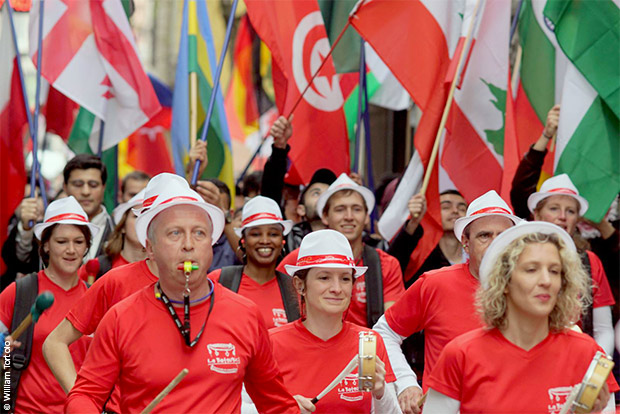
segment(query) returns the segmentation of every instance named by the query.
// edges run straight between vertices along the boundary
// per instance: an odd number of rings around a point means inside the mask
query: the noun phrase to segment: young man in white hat
[[[417,382],[415,374],[408,365],[400,347],[403,340],[414,333],[423,330],[425,334],[425,369],[423,379],[427,378],[444,346],[456,336],[482,326],[475,308],[475,293],[479,286],[478,273],[482,257],[493,239],[503,231],[520,221],[495,191],[489,191],[472,202],[468,207],[466,216],[457,219],[454,225],[455,236],[461,241],[469,259],[466,263],[458,264],[425,273],[406,291],[405,295],[390,308],[374,327],[384,338],[392,366],[397,378],[396,384],[401,408],[404,413],[419,413],[417,403],[422,394]]]
[[[348,239],[357,263],[369,267],[368,273],[357,279],[353,287],[353,294],[350,307],[346,316],[346,320],[362,326],[371,327],[386,310],[396,302],[404,293],[404,288],[400,266],[395,258],[380,250],[368,246],[363,243],[363,231],[370,219],[370,213],[373,209],[375,204],[374,194],[368,189],[354,182],[350,177],[343,173],[330,186],[327,191],[321,194],[317,203],[317,210],[321,215],[324,224],[330,229],[340,232]],[[298,251],[294,250],[279,265],[278,270],[283,270],[285,264],[295,264]]]
[[[561,174],[545,180],[539,191],[530,195],[527,201],[528,207],[535,220],[550,222],[559,226],[572,236],[575,236],[578,220],[588,211],[588,201],[581,196],[567,174]],[[615,303],[608,280],[601,261],[595,253],[588,250],[578,249],[583,265],[590,277],[592,301],[581,321],[583,331],[593,337],[600,346],[609,354],[613,354],[614,344],[614,334],[611,308]]]
[[[150,285],[118,304],[103,317],[83,366],[67,399],[66,413],[100,413],[114,385],[118,383],[121,395],[120,412],[137,412],[143,410],[180,371],[187,367],[189,374],[156,408],[163,412],[238,412],[241,405],[241,387],[243,383],[261,412],[278,413],[298,412],[299,408],[295,400],[285,389],[273,357],[266,329],[255,304],[205,277],[212,258],[212,243],[219,238],[224,226],[224,215],[220,209],[203,201],[200,195],[185,185],[173,185],[160,179],[155,185],[148,184],[143,205],[136,223],[138,238],[145,245],[150,259],[157,263],[159,281]]]

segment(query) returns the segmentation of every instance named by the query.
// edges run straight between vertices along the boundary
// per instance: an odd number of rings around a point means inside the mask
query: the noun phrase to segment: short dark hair
[[[139,170],[135,170],[127,174],[123,179],[121,183],[121,193],[124,193],[127,181],[131,180],[142,181],[148,181],[152,178],[148,174],[144,172]]]
[[[260,194],[262,178],[262,171],[257,171],[245,176],[242,181],[242,196],[247,197],[252,193]]]
[[[68,161],[64,168],[63,172],[64,184],[68,184],[69,177],[74,170],[96,169],[100,171],[101,175],[102,184],[105,185],[107,178],[107,170],[105,166],[102,162],[100,158],[94,155],[90,154],[79,154],[75,156],[75,157]]]
[[[41,240],[37,243],[39,243],[38,251],[39,255],[45,266],[48,266],[49,262],[49,252],[44,252],[44,244],[50,240],[52,235],[55,228],[62,223],[57,223],[44,229],[41,235]],[[84,225],[75,225],[82,233],[86,240],[87,250],[86,248],[85,255],[91,247],[91,233],[89,227]]]
[[[228,197],[228,202],[227,209],[230,209],[231,203],[231,193],[229,187],[222,181],[216,178],[207,178],[209,179],[204,180],[212,183],[217,187],[220,192],[221,193],[225,193]]]
[[[440,193],[440,196],[445,195],[457,195],[463,198],[465,197],[457,190],[455,189],[449,189]]]

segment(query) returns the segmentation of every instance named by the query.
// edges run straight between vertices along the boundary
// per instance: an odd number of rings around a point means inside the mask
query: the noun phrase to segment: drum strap
[[[367,327],[372,328],[374,325],[384,313],[383,286],[383,279],[379,254],[375,248],[364,244],[362,256],[363,264],[369,268],[365,274],[366,300],[367,323]]]

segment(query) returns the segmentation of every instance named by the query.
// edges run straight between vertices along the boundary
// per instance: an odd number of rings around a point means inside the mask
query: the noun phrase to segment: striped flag
[[[190,145],[190,113],[189,72],[196,72],[198,79],[198,138],[200,138],[206,117],[206,113],[213,88],[213,78],[217,62],[209,18],[205,1],[185,0],[183,7],[183,17],[172,107],[172,142],[174,166],[177,174],[184,176]],[[228,128],[222,95],[219,87],[207,136],[208,156],[208,163],[203,176],[218,178],[228,185],[232,194],[234,190],[233,165],[230,135]]]
[[[620,10],[617,3],[611,0],[593,1],[547,1],[543,12],[549,27],[553,30],[559,47],[555,53],[563,53],[568,60],[562,90],[561,108],[555,156],[555,175],[566,172],[590,205],[585,217],[598,222],[604,217],[611,203],[620,190],[620,73]]]
[[[111,148],[146,122],[160,110],[160,105],[139,59],[135,42],[128,20],[120,0],[90,0],[86,1],[57,1],[35,2],[30,13],[30,45],[29,54],[37,66],[37,47],[40,3],[45,6],[42,47],[42,76],[59,91],[106,123],[103,139],[103,150]],[[98,133],[90,135],[90,146],[93,151],[98,151]]]

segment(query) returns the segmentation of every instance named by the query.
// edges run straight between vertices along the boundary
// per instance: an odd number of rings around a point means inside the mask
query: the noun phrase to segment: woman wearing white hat
[[[19,361],[18,348],[31,353],[18,382],[17,371],[13,370],[11,374],[13,387],[18,386],[11,393],[13,412],[62,412],[66,395],[49,369],[42,354],[42,345],[46,337],[65,316],[68,311],[86,291],[87,287],[78,277],[78,269],[91,244],[91,237],[99,231],[98,227],[90,223],[86,214],[74,197],[70,196],[53,202],[47,207],[43,222],[35,225],[34,232],[39,242],[39,253],[46,268],[37,273],[33,273],[15,282],[5,289],[0,296],[0,320],[3,324],[2,330],[12,332],[21,321],[14,319],[16,304],[20,307],[24,306],[24,301],[29,301],[28,308],[33,302],[38,293],[49,290],[54,296],[54,301],[51,307],[43,313],[34,327],[31,339],[26,334],[13,344],[17,347],[11,354],[14,369]],[[89,339],[85,338],[71,347],[71,355],[75,364],[79,367],[85,355]],[[32,297],[28,299],[27,292],[31,292]]]
[[[287,388],[296,398],[303,409],[320,413],[370,413],[373,406],[376,413],[396,413],[400,412],[393,384],[395,380],[382,339],[377,333],[377,368],[374,388],[371,393],[358,391],[358,373],[357,368],[314,405],[310,399],[317,396],[326,386],[334,380],[352,358],[358,354],[359,332],[373,332],[367,328],[344,321],[351,299],[354,278],[363,275],[368,268],[356,265],[350,245],[345,236],[335,230],[319,230],[309,234],[302,240],[296,265],[286,265],[286,272],[292,276],[297,291],[301,297],[302,309],[302,319],[270,331],[274,354]]]
[[[535,220],[549,222],[557,225],[573,237],[576,233],[578,220],[588,211],[588,201],[580,195],[577,189],[567,174],[562,174],[546,179],[539,191],[530,195],[527,202],[529,209]],[[581,326],[584,332],[594,337],[597,342],[608,353],[612,354],[614,347],[614,334],[611,309],[615,302],[610,286],[601,261],[595,253],[589,250],[579,249],[580,258],[589,276],[589,282],[591,289],[592,302],[582,317]]]
[[[487,250],[480,266],[481,287],[478,292],[478,300],[481,316],[487,326],[457,337],[445,347],[428,380],[429,394],[423,413],[497,413],[555,413],[560,412],[574,384],[580,384],[596,352],[602,350],[591,337],[571,330],[589,299],[585,275],[571,237],[558,226],[544,222],[523,222],[498,235]],[[613,399],[608,392],[620,389],[611,375],[594,405],[596,412],[607,405],[613,410]]]
[[[134,208],[141,207],[144,199],[144,188],[128,201],[120,204],[114,209],[113,214],[114,223],[116,223],[114,230],[107,242],[104,248],[104,254],[90,260],[78,270],[80,278],[91,284],[97,279],[111,269],[114,268],[146,259],[147,256],[145,248],[140,243],[137,237],[135,226],[136,216],[132,210]]]
[[[282,325],[299,317],[298,299],[292,285],[290,277],[275,270],[280,259],[285,242],[284,238],[291,230],[293,223],[289,220],[283,220],[280,209],[274,200],[261,196],[257,196],[246,202],[243,208],[241,228],[235,228],[236,235],[240,237],[239,249],[243,254],[243,266],[228,266],[211,272],[208,276],[213,280],[255,302],[258,306],[268,328]]]

